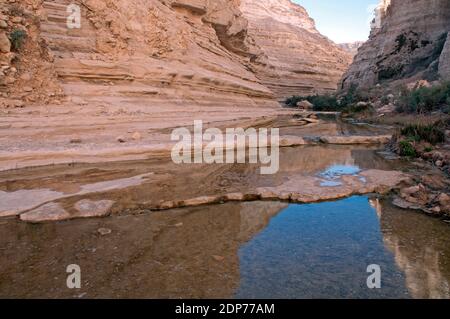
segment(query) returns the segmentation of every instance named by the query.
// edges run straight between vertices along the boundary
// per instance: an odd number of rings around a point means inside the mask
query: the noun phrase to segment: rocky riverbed
[[[449,240],[448,226],[445,222],[415,213],[408,208],[397,211],[391,204],[391,199],[406,192],[425,169],[386,152],[383,144],[392,128],[342,122],[333,115],[294,114],[269,118],[256,122],[259,127],[280,127],[280,169],[276,175],[260,175],[258,164],[174,164],[166,152],[146,153],[145,159],[99,163],[77,163],[32,167],[0,172],[0,227],[3,235],[0,244],[2,252],[0,286],[0,296],[43,297],[117,297],[121,296],[152,297],[306,297],[319,296],[342,297],[418,297],[429,296],[446,297],[450,293],[442,286],[434,286],[422,278],[420,267],[431,267],[429,257],[412,265],[419,273],[411,272],[404,259],[410,264],[426,252],[409,245],[419,234],[410,233],[400,251],[391,234],[402,222],[397,221],[393,224],[383,216],[400,216],[409,224],[408,218],[426,220],[430,225],[429,234],[439,231],[437,241]],[[285,237],[272,229],[272,219],[295,218],[297,210],[307,213],[299,223],[316,228],[316,241],[336,240],[345,233],[359,233],[364,236],[364,228],[373,242],[362,243],[357,250],[348,237],[342,244],[346,247],[341,259],[335,255],[336,263],[353,271],[334,276],[329,274],[323,280],[311,281],[303,288],[279,289],[276,296],[260,294],[267,290],[255,271],[271,274],[268,282],[276,283],[280,270],[266,264],[268,244],[259,241],[258,236],[267,232],[269,242],[291,240],[289,236],[297,236],[297,240],[310,238],[306,227],[297,233],[289,226]],[[349,281],[344,279],[364,265],[344,266],[362,256],[374,257],[388,269],[387,289],[377,295],[357,287],[366,271]],[[86,268],[85,289],[76,293],[64,288],[65,264],[77,263]],[[441,250],[443,246],[439,242],[435,247],[439,265],[430,270],[445,281],[449,279],[448,254]],[[292,274],[313,271],[305,262],[292,267],[298,248],[293,247],[292,255],[284,254],[275,258],[290,265]],[[341,283],[341,289],[323,290],[311,287],[325,287],[332,282]],[[306,257],[322,262],[313,255],[319,250],[305,247]],[[98,262],[108,276],[97,276],[93,265]],[[324,277],[318,268],[309,278]],[[341,223],[343,229],[333,229],[333,219]],[[328,216],[325,212],[337,210],[342,215]],[[205,273],[205,269],[210,269],[201,281],[194,274]],[[146,283],[139,289],[134,286],[144,278]],[[359,221],[358,230],[352,226],[352,220]],[[144,269],[152,269],[151,275],[144,275]],[[381,234],[377,217],[382,219]],[[319,215],[323,220],[322,224],[315,220]],[[347,198],[363,198],[356,202]],[[113,278],[108,284],[106,278]]]

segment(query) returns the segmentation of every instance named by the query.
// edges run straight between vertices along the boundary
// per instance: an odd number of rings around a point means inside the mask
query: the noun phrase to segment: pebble
[[[112,230],[107,228],[100,228],[97,230],[100,235],[104,236],[112,233]]]
[[[212,258],[217,261],[223,261],[225,258],[222,256],[216,255],[212,255]]]

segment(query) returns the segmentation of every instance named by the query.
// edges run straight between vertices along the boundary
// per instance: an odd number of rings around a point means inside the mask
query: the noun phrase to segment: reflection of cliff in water
[[[158,212],[137,216],[120,216],[104,219],[94,219],[36,225],[25,224],[10,220],[7,224],[0,225],[2,253],[0,257],[0,297],[72,297],[80,295],[88,298],[103,297],[148,298],[230,298],[239,283],[239,259],[237,253],[241,244],[254,236],[266,226],[271,218],[288,205],[280,203],[253,202],[249,203],[230,203],[216,206],[166,212]],[[82,289],[75,292],[66,288],[66,267],[70,264],[79,264],[82,271]],[[100,226],[113,230],[110,235],[100,236],[97,231]]]
[[[402,210],[393,207],[385,201],[378,204],[374,203],[380,216],[380,222],[385,244],[394,254],[396,263],[405,274],[406,278],[406,284],[413,298],[450,298],[450,247],[448,239],[449,226],[439,220],[420,214]]]

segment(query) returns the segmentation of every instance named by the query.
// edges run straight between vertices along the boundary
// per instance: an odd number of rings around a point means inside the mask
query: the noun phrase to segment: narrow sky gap
[[[293,2],[300,4],[307,10],[309,14],[316,22],[317,29],[324,35],[337,43],[343,43],[367,40],[370,30],[369,24],[373,14],[373,8],[378,4],[379,0],[338,0],[293,0]]]

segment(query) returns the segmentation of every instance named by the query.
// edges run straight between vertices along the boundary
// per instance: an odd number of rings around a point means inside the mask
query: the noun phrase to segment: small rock
[[[222,256],[216,255],[212,255],[212,258],[217,261],[223,261],[225,258]]]
[[[26,87],[23,87],[23,91],[28,92],[32,92],[33,90],[33,88],[28,86],[24,86]]]
[[[297,102],[297,107],[303,109],[311,109],[313,108],[313,104],[306,100],[302,100],[304,101]]]
[[[24,107],[25,103],[23,101],[19,100],[13,100],[12,102],[12,106],[16,108],[20,108]]]
[[[0,20],[0,28],[5,29],[8,27],[8,23],[7,25],[6,21],[2,20]]]
[[[126,141],[126,139],[122,136],[120,136],[115,139],[120,143],[125,143]]]
[[[181,222],[174,225],[176,227],[182,227],[183,225],[183,223]]]
[[[435,165],[438,167],[442,167],[443,166],[443,162],[440,160],[439,160],[435,162]]]
[[[11,22],[16,23],[21,23],[23,21],[22,17],[15,16],[17,17],[13,17],[11,20]]]
[[[441,212],[441,208],[438,206],[437,206],[433,208],[432,207],[431,212],[432,212],[436,214],[442,213]]]
[[[21,80],[26,81],[30,81],[32,78],[31,74],[28,72],[24,73],[20,76],[20,78]]]
[[[415,186],[402,189],[400,192],[401,197],[405,200],[411,203],[419,204],[424,205],[428,202],[428,196],[427,191],[424,185],[422,184],[417,185],[419,186]]]
[[[437,200],[440,204],[440,205],[444,206],[449,204],[450,202],[450,196],[445,193],[441,193],[438,197]]]
[[[96,231],[101,235],[104,236],[112,233],[112,230],[107,228],[100,228]]]
[[[357,103],[356,106],[359,107],[365,107],[369,106],[369,103],[361,101]]]
[[[141,134],[139,132],[135,132],[134,134],[133,132],[132,139],[135,140],[140,140],[141,138]]]

